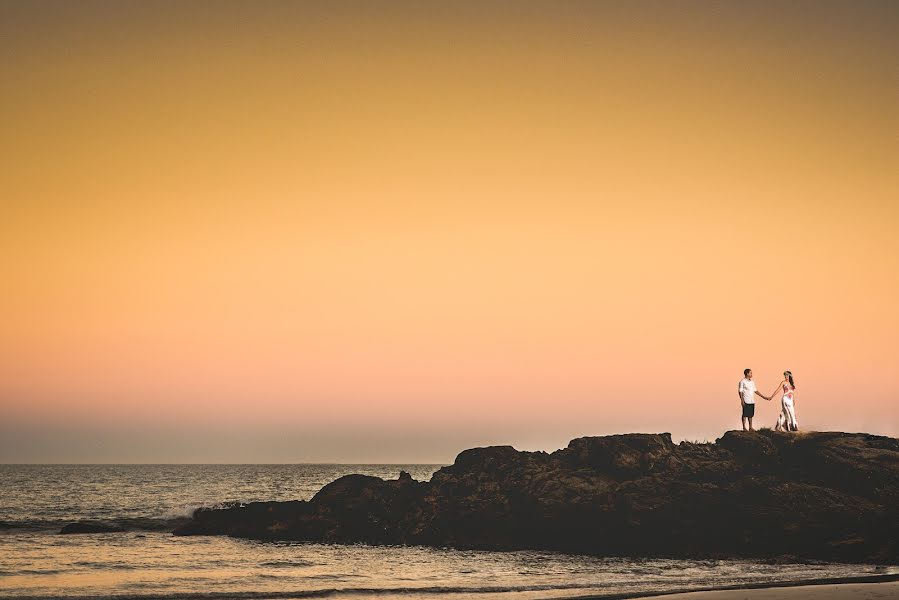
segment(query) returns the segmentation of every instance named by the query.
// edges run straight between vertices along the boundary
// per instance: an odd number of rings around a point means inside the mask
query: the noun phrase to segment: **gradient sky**
[[[573,437],[634,431],[671,432],[676,439],[713,439],[739,424],[738,379],[751,366],[762,391],[769,394],[786,368],[796,374],[798,416],[804,428],[899,434],[899,176],[899,3],[893,2],[62,2],[0,1],[0,462],[449,462],[464,447],[509,443],[521,449],[556,450]],[[779,401],[759,405],[757,424],[774,426]]]

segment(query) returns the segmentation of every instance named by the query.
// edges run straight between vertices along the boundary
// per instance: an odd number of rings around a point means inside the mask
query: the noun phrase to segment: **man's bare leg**
[[[745,432],[747,429],[747,417],[742,417],[742,427]]]
[[[753,427],[752,419],[754,418],[750,417],[748,418],[749,424],[749,431],[755,431]]]

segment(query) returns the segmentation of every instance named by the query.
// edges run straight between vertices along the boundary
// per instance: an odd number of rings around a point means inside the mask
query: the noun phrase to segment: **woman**
[[[775,428],[776,431],[798,431],[798,422],[795,415],[794,399],[795,385],[791,371],[784,371],[784,379],[779,385],[782,392],[782,411],[778,418]]]

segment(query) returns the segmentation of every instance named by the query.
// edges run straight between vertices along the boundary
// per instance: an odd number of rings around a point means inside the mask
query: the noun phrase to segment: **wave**
[[[31,531],[46,531],[59,530],[66,525],[79,522],[92,523],[111,526],[130,531],[170,531],[192,519],[196,511],[202,508],[219,509],[224,509],[245,504],[237,501],[228,501],[207,505],[186,505],[163,510],[159,516],[120,516],[92,515],[88,514],[66,519],[40,519],[0,520],[0,535],[4,532]]]
[[[202,508],[213,509],[226,509],[236,507],[245,506],[246,502],[236,501],[223,501],[211,505],[205,504],[186,505],[169,509],[162,514],[161,518],[172,520],[179,519],[192,519],[196,511]]]
[[[172,530],[189,521],[190,517],[184,516],[182,517],[118,517],[98,519],[94,518],[76,519],[35,519],[0,521],[0,533],[37,532],[57,532],[67,525],[79,522],[86,522],[115,527],[128,531],[164,532]]]
[[[316,563],[300,560],[273,560],[269,561],[260,562],[258,566],[280,568],[290,568],[314,566]]]
[[[372,588],[362,587],[329,588],[300,590],[212,592],[202,592],[150,594],[117,594],[106,596],[90,595],[91,599],[108,600],[221,600],[229,599],[240,600],[325,598],[347,595],[391,596],[393,595],[433,595],[437,596],[453,594],[466,595],[493,593],[507,593],[537,591],[597,589],[596,584],[548,584],[544,585],[520,585],[476,586],[463,587],[451,586]],[[16,596],[17,600],[36,600],[40,598],[47,600],[60,599],[87,598],[76,596]]]
[[[22,520],[0,521],[0,531],[16,532],[21,530],[34,531],[57,529],[73,521],[65,521],[43,520],[37,519],[35,520]]]

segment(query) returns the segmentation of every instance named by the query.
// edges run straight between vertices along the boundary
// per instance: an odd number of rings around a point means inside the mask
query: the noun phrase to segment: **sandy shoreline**
[[[579,596],[570,597],[566,600],[633,600],[657,598],[668,600],[814,600],[866,600],[899,599],[899,573],[858,577],[786,582],[778,584],[765,584],[686,591],[677,591],[646,595],[636,594],[620,594]]]
[[[899,598],[899,582],[865,583],[822,584],[786,587],[690,592],[665,595],[664,598],[672,600],[804,600],[808,599],[835,600],[878,600]]]

